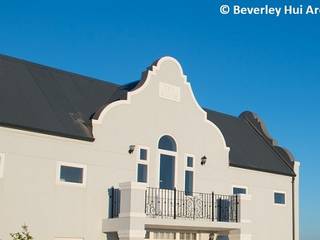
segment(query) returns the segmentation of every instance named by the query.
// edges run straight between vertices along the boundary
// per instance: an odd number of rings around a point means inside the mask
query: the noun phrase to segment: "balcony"
[[[243,212],[242,205],[242,198],[238,195],[226,195],[211,193],[188,192],[176,190],[163,189],[147,187],[146,184],[131,182],[119,184],[119,189],[115,188],[111,188],[108,192],[109,202],[109,214],[103,221],[103,232],[108,233],[112,233],[117,232],[119,236],[125,239],[130,238],[132,234],[140,234],[138,238],[143,238],[146,231],[151,231],[171,229],[173,231],[193,230],[203,232],[227,233],[240,230],[240,216]],[[244,208],[247,208],[245,204]]]

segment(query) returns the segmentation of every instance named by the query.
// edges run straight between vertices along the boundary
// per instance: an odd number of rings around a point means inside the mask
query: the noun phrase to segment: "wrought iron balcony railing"
[[[204,219],[212,221],[225,222],[239,222],[240,216],[240,200],[238,195],[225,195],[210,193],[195,193],[197,192],[190,193],[183,191],[153,188],[147,188],[145,195],[145,211],[146,215],[152,217],[171,218],[175,219],[179,218],[192,219]]]
[[[145,214],[150,217],[181,219],[199,219],[220,222],[240,222],[240,199],[238,195],[225,195],[210,193],[185,192],[184,191],[154,188],[148,188],[146,189],[144,198]],[[119,217],[120,209],[121,192],[119,189],[111,188],[109,190],[109,218],[115,218]]]

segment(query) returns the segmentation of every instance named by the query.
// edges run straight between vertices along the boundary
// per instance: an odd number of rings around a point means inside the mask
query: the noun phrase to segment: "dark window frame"
[[[81,164],[63,162],[59,162],[58,165],[59,168],[57,176],[58,183],[63,184],[72,185],[85,186],[86,182],[86,166]]]
[[[139,160],[146,161],[148,160],[148,149],[143,147],[140,147],[139,152]]]
[[[190,170],[185,170],[185,195],[191,196],[193,195],[194,179],[194,171]],[[189,180],[187,180],[187,175],[189,178]],[[187,185],[188,183],[192,185]]]
[[[168,135],[163,135],[159,140],[158,145],[158,149],[164,150],[168,151],[177,152],[177,146],[176,142],[174,138]]]
[[[232,190],[232,194],[236,195],[239,194],[245,195],[248,194],[248,190],[247,187],[235,186],[233,186]],[[241,190],[239,191],[234,191],[236,190]]]
[[[189,155],[187,155],[187,161],[186,159],[187,163],[187,167],[189,168],[193,168],[194,164],[194,157]]]
[[[148,181],[148,166],[147,164],[139,163],[137,165],[137,182],[143,183],[147,183]],[[142,171],[140,175],[140,170],[144,170],[144,174]]]
[[[279,205],[286,205],[286,193],[282,192],[279,192],[275,191],[274,194],[274,204]]]

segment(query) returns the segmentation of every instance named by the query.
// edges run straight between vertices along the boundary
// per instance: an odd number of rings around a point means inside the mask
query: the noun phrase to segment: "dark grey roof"
[[[254,114],[250,112],[244,112],[238,117],[236,117],[206,109],[207,113],[208,119],[217,125],[223,134],[225,138],[227,146],[230,147],[229,161],[231,166],[240,167],[256,170],[260,170],[287,175],[294,175],[293,166],[293,159],[290,155],[290,153],[286,150],[276,145],[274,140],[268,134],[261,120]]]
[[[105,106],[120,99],[126,99],[128,91],[139,87],[144,83],[145,72],[141,81],[134,82],[123,86],[60,70],[3,55],[0,55],[0,125],[20,129],[73,138],[89,141],[93,141],[91,119],[97,117]],[[245,168],[289,175],[294,175],[292,157],[286,150],[277,146],[269,135],[260,119],[255,115],[249,112],[243,113],[239,118],[206,109],[208,115],[208,119],[217,125],[221,130],[230,149],[230,165]]]
[[[0,124],[4,126],[11,127],[79,139],[88,140],[93,140],[92,132],[91,119],[94,113],[104,105],[113,101],[126,97],[126,93],[131,86],[121,86],[72,73],[29,62],[6,56],[0,54]]]

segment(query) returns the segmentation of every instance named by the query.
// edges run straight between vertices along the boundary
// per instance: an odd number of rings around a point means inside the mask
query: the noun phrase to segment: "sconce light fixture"
[[[135,146],[136,145],[130,145],[129,148],[128,153],[131,154],[134,152]]]
[[[205,165],[206,163],[207,157],[204,155],[201,159],[201,165]]]

